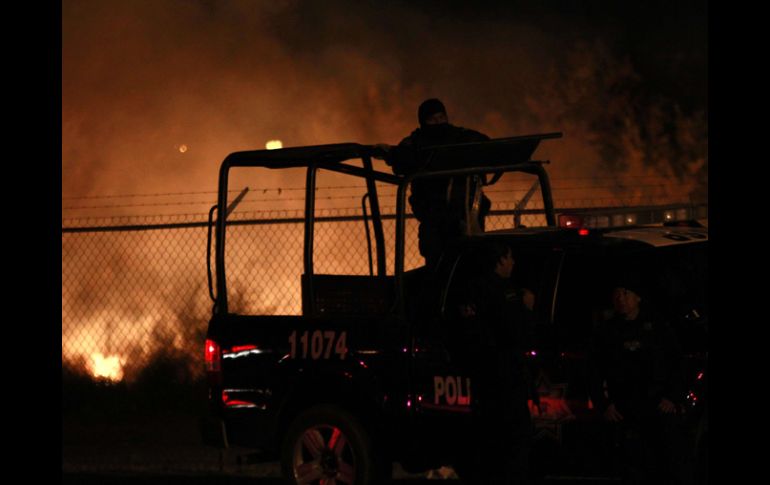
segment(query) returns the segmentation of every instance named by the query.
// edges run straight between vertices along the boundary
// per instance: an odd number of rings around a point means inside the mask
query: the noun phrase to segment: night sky
[[[215,191],[218,165],[230,151],[264,148],[266,141],[280,138],[285,146],[347,142],[396,143],[416,126],[416,107],[425,97],[439,97],[446,103],[451,122],[500,137],[562,130],[565,138],[544,148],[543,157],[553,159],[552,174],[563,177],[658,173],[673,180],[688,182],[693,196],[705,199],[708,176],[708,37],[706,1],[421,2],[391,1],[296,1],[130,0],[119,2],[64,0],[62,4],[62,190],[64,208],[81,205],[85,196]],[[210,201],[189,211],[205,212]],[[111,210],[137,213],[137,208]]]

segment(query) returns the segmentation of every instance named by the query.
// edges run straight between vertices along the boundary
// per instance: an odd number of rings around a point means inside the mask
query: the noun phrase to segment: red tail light
[[[221,350],[219,345],[215,341],[207,339],[205,343],[205,356],[206,370],[209,372],[219,372],[221,368]]]

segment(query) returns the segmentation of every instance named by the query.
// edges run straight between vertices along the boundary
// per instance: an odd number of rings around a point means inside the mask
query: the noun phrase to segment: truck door
[[[446,451],[455,449],[468,431],[471,416],[472,384],[469,369],[453,352],[453,338],[451,324],[443,310],[448,282],[459,258],[455,256],[444,260],[432,273],[422,268],[405,273],[405,289],[412,339],[410,373],[412,410],[414,435],[421,454],[438,458],[447,457]]]

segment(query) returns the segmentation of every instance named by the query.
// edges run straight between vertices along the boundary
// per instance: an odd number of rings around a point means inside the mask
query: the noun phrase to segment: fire
[[[283,147],[281,140],[269,140],[266,144],[266,149],[271,150],[275,149],[279,149]]]
[[[94,377],[108,380],[113,382],[117,382],[123,380],[123,366],[125,363],[125,359],[117,355],[113,355],[105,356],[100,353],[94,353],[92,356],[92,361],[89,369]]]

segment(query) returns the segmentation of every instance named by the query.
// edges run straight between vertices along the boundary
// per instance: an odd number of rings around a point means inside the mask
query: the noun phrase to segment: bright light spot
[[[123,379],[123,369],[124,359],[116,355],[106,356],[100,353],[96,353],[92,355],[92,361],[90,370],[94,377],[106,379],[110,381],[116,382]]]
[[[668,221],[673,219],[673,215],[674,214],[666,212],[668,213],[665,213],[665,219]]]
[[[185,153],[188,149],[187,145],[183,144],[178,147],[180,153]]]
[[[271,150],[275,149],[279,149],[283,147],[282,142],[279,140],[269,140],[266,144],[266,149]]]

